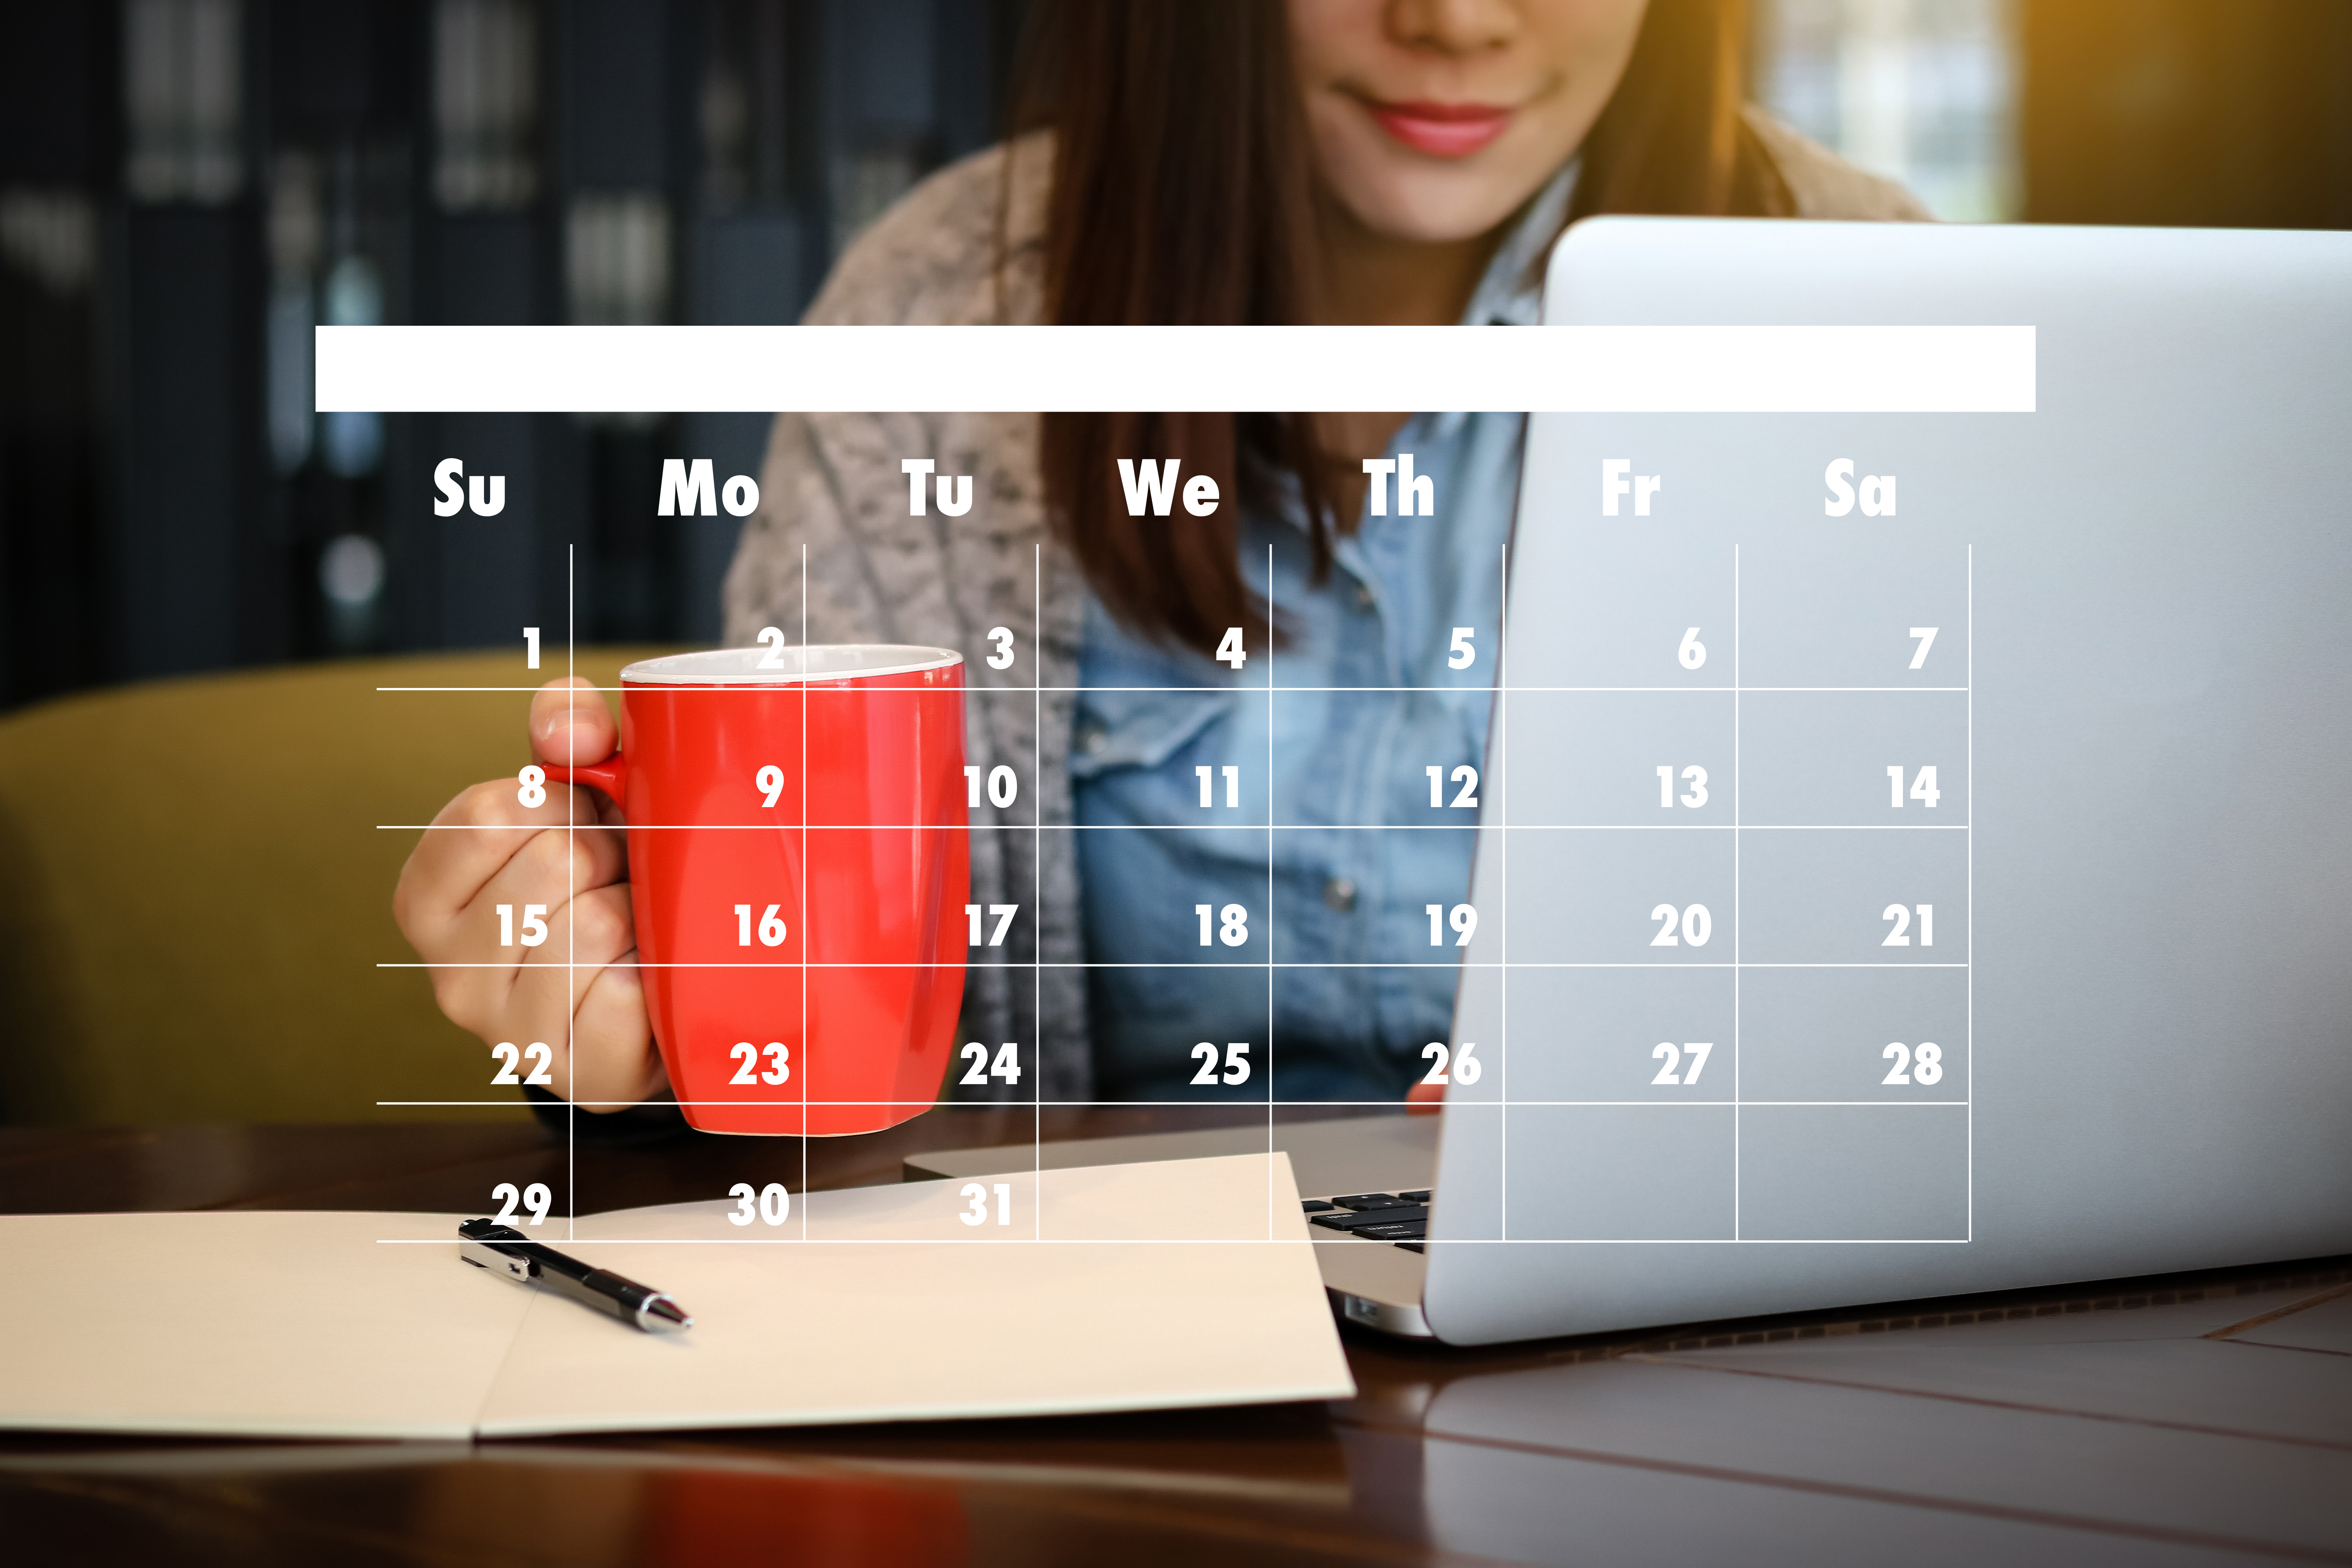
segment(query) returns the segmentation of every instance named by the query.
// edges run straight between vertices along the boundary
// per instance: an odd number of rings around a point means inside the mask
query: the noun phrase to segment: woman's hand
[[[551,1090],[588,1110],[612,1110],[643,1100],[663,1087],[637,968],[623,820],[617,807],[584,787],[548,782],[543,805],[523,806],[514,777],[470,786],[442,809],[404,867],[394,897],[394,914],[404,934],[428,965],[437,1003],[446,1017],[488,1042],[546,1043],[552,1048]],[[617,741],[614,719],[591,682],[574,678],[548,682],[534,698],[529,721],[532,755],[541,764],[598,762],[610,755]],[[526,946],[539,924],[525,920],[528,906],[543,906],[544,938]],[[500,905],[510,906],[513,946],[501,945]]]

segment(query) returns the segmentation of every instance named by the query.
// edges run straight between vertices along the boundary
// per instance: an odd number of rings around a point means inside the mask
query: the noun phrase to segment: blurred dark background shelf
[[[313,323],[793,322],[844,240],[928,171],[990,142],[1011,68],[1020,0],[146,0],[83,5],[5,0],[0,21],[0,707],[106,682],[321,656],[512,644],[525,620],[565,626],[566,545],[577,543],[577,633],[583,641],[715,638],[718,585],[740,524],[729,515],[655,523],[650,502],[664,457],[714,457],[719,474],[757,471],[764,416],[311,416],[309,340]],[[431,471],[444,456],[508,479],[503,515],[435,517]]]

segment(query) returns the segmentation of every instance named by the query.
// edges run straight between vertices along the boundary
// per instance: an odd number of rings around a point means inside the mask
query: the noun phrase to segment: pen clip
[[[519,1234],[488,1220],[471,1220],[459,1225],[459,1254],[462,1261],[528,1284],[537,1279],[537,1265],[529,1256],[512,1246],[499,1244],[510,1238],[517,1243],[522,1239]]]

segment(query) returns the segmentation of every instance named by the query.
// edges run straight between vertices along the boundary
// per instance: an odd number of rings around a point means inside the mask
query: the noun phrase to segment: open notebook
[[[1342,1397],[1354,1392],[1316,1268],[1286,1157],[1279,1153],[992,1176],[987,1225],[966,1227],[955,1216],[968,1205],[954,1183],[928,1183],[808,1194],[767,1245],[746,1245],[725,1201],[621,1211],[542,1226],[549,1243],[674,1294],[698,1320],[685,1334],[648,1335],[561,1298],[521,1288],[457,1261],[453,1215],[253,1212],[0,1216],[0,1246],[14,1284],[0,1300],[0,1427],[242,1436],[425,1438],[1074,1413]],[[1136,1214],[1155,1215],[1153,1240],[1137,1240]],[[995,1224],[1000,1180],[1014,1224]]]

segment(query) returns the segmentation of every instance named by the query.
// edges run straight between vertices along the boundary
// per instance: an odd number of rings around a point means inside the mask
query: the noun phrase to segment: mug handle
[[[629,767],[626,756],[617,750],[602,763],[577,765],[546,764],[544,770],[550,782],[586,784],[604,794],[617,805],[623,805]]]

